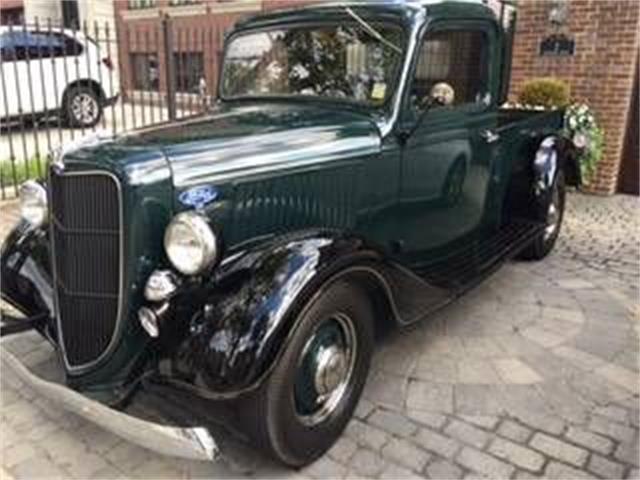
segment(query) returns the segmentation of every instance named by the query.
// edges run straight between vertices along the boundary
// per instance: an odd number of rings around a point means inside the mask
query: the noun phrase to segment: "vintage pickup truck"
[[[227,38],[216,106],[200,117],[112,138],[96,138],[54,154],[46,181],[26,183],[21,191],[22,219],[5,242],[1,254],[2,297],[25,316],[3,317],[3,335],[35,328],[57,348],[65,382],[59,385],[38,377],[5,348],[2,360],[37,390],[120,435],[166,454],[213,459],[219,450],[208,423],[220,407],[222,423],[288,465],[301,466],[321,456],[341,434],[359,400],[367,375],[376,337],[390,327],[410,324],[447,305],[514,256],[541,260],[554,246],[562,221],[566,185],[578,185],[580,176],[573,144],[562,136],[563,111],[501,110],[509,80],[509,41],[495,14],[480,2],[379,2],[329,4],[268,13],[241,22]],[[180,392],[179,415],[165,425],[138,418],[123,411],[142,391]]]

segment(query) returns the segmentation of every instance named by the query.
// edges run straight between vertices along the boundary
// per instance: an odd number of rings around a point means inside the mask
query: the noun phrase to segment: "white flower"
[[[576,133],[573,137],[573,142],[576,147],[580,149],[584,149],[587,145],[588,143],[588,139],[586,135],[582,133]]]
[[[575,117],[571,116],[568,121],[569,127],[571,130],[575,130],[577,126],[577,121]]]

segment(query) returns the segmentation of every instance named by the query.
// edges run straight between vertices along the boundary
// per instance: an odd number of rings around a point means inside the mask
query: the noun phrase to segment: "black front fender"
[[[8,235],[0,250],[0,289],[3,299],[29,317],[44,315],[50,319],[54,319],[54,299],[52,285],[50,265],[50,253],[48,239],[45,231],[32,228],[22,220]],[[54,321],[46,322],[52,329]]]
[[[256,385],[269,369],[292,328],[296,315],[312,294],[331,275],[351,264],[379,258],[378,254],[359,239],[341,234],[325,232],[286,237],[232,256],[222,263],[206,288],[205,303],[191,319],[188,331],[173,355],[171,373],[172,379],[186,382],[218,395],[233,394]]]

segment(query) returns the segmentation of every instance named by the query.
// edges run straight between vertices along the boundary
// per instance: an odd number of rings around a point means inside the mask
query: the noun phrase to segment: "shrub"
[[[561,80],[553,78],[539,78],[530,80],[525,83],[521,92],[518,98],[520,103],[527,105],[538,106],[543,106],[547,108],[562,108],[568,106],[570,99],[570,89],[568,84]]]

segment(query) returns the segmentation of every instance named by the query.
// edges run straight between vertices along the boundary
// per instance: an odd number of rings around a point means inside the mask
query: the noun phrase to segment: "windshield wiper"
[[[344,7],[346,12],[362,26],[371,36],[390,48],[399,54],[402,54],[402,49],[388,40],[383,37],[378,31],[367,22],[358,15],[349,7]]]

